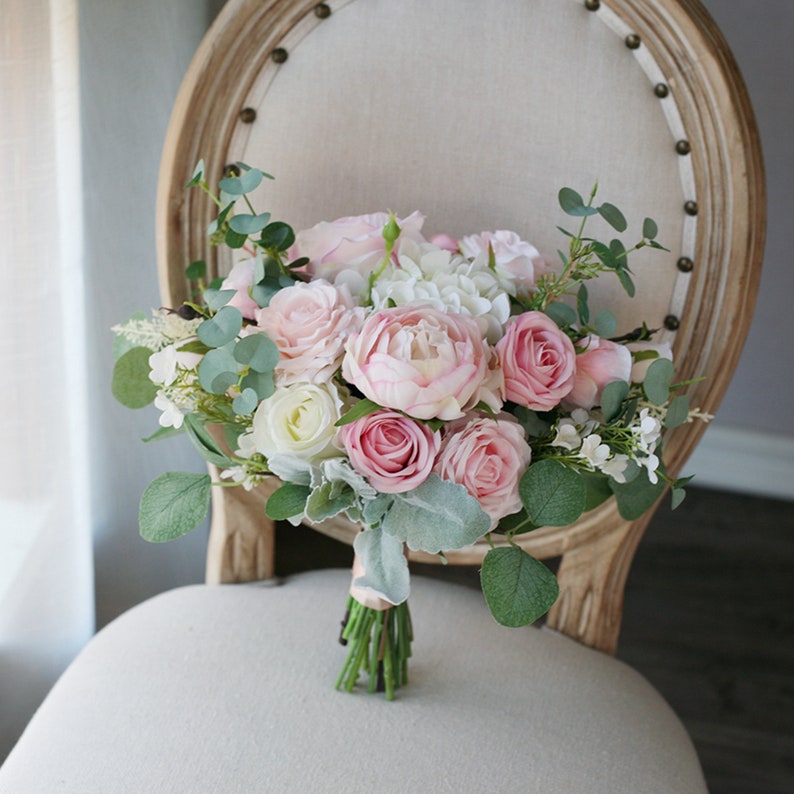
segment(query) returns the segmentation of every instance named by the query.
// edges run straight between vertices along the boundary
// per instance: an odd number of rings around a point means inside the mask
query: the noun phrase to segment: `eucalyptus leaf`
[[[267,225],[263,230],[260,243],[264,248],[279,251],[284,251],[290,247],[295,241],[295,236],[291,227],[283,222],[277,221]]]
[[[149,359],[153,352],[150,348],[138,346],[132,348],[123,354],[115,363],[112,374],[111,389],[113,396],[124,406],[133,409],[138,409],[151,404],[155,397],[159,387],[150,380],[149,376],[150,370]]]
[[[197,330],[197,335],[203,343],[212,348],[219,348],[234,340],[241,329],[243,324],[243,318],[241,312],[235,307],[227,305],[223,307],[212,317],[201,323]]]
[[[221,290],[212,288],[207,288],[203,294],[203,298],[206,304],[213,310],[217,311],[226,305],[230,299],[236,295],[236,290],[228,289]]]
[[[235,413],[239,416],[245,416],[251,414],[256,408],[258,404],[258,397],[256,391],[251,388],[244,388],[240,395],[235,398],[232,403],[232,407]]]
[[[186,268],[185,273],[186,278],[192,281],[196,281],[206,276],[207,270],[207,265],[205,260],[195,260]]]
[[[686,422],[689,416],[689,399],[687,395],[677,395],[669,404],[663,425],[667,428],[672,428],[680,425]]]
[[[593,330],[599,337],[607,339],[615,335],[617,328],[617,320],[615,316],[611,311],[605,309],[599,311],[595,316],[593,323]]]
[[[188,189],[200,184],[204,177],[205,163],[203,159],[200,159],[195,167],[191,180],[183,188]]]
[[[586,486],[586,493],[585,512],[590,511],[601,504],[612,496],[613,494],[609,484],[610,477],[599,473],[583,472],[581,474]]]
[[[581,284],[577,294],[577,308],[579,319],[582,325],[587,325],[589,321],[588,291],[585,284]]]
[[[666,358],[658,358],[649,365],[643,383],[643,389],[648,400],[657,405],[663,405],[669,398],[669,392],[674,374],[674,368],[672,362]]]
[[[674,488],[671,493],[671,509],[675,510],[684,500],[686,496],[686,492],[684,488]]]
[[[275,294],[280,291],[281,287],[279,283],[271,279],[265,279],[259,283],[254,285],[251,290],[251,296],[260,308],[264,308],[269,306],[270,301]]]
[[[272,372],[279,360],[279,350],[273,341],[264,333],[253,333],[237,341],[233,353],[235,360],[242,364],[247,365],[253,370],[260,373]]]
[[[620,414],[623,407],[623,402],[627,398],[629,391],[629,384],[624,381],[617,380],[609,383],[603,388],[601,395],[601,409],[606,421],[610,422]]]
[[[463,486],[441,479],[432,473],[421,485],[409,492],[393,494],[393,504],[381,521],[385,532],[406,543],[411,550],[422,550],[432,554],[465,547],[484,535],[490,528],[490,519],[476,499],[469,494]]]
[[[234,232],[248,236],[259,232],[269,223],[270,217],[270,213],[264,213],[259,215],[245,214],[238,214],[232,217],[229,221],[229,226]]]
[[[584,511],[586,496],[586,485],[579,474],[558,461],[549,458],[540,461],[529,466],[519,482],[519,496],[531,520],[538,526],[565,526],[575,521]]]
[[[223,347],[211,350],[205,355],[199,364],[198,371],[199,381],[203,389],[213,394],[223,394],[227,389],[238,381],[240,365],[233,357],[231,344]]]
[[[648,217],[644,219],[643,226],[643,238],[650,240],[654,240],[658,233],[658,227],[655,221],[651,218]]]
[[[252,370],[241,380],[241,389],[252,389],[256,394],[259,401],[264,400],[271,396],[275,390],[275,384],[272,372],[266,372],[262,373]]]
[[[564,303],[557,301],[553,301],[547,307],[545,313],[560,327],[575,325],[577,321],[578,317],[576,310]]]
[[[232,249],[238,249],[243,247],[248,240],[248,236],[237,232],[230,228],[226,232],[224,241],[227,246]]]
[[[598,212],[605,221],[617,231],[623,233],[627,227],[627,222],[622,212],[614,205],[610,203],[602,203],[597,209]]]
[[[185,534],[200,524],[207,514],[210,500],[211,480],[208,474],[200,474],[184,472],[169,472],[158,477],[145,489],[140,502],[139,515],[140,534],[148,541],[157,543],[172,540]]]
[[[309,486],[290,483],[285,483],[280,487],[268,498],[265,508],[266,515],[276,521],[286,520],[304,513],[306,502],[312,490]]]
[[[616,272],[619,280],[624,290],[629,297],[634,297],[636,290],[634,283],[628,271],[624,268],[620,268]]]
[[[663,480],[659,478],[656,484],[652,484],[648,478],[646,473],[643,469],[634,479],[626,483],[620,483],[610,480],[610,487],[615,494],[620,515],[627,520],[635,520],[644,514],[657,500],[662,494],[666,486]]]
[[[366,397],[355,404],[350,410],[343,414],[335,424],[338,427],[352,423],[363,417],[383,409],[381,406]]]
[[[256,189],[261,182],[264,175],[260,170],[255,168],[247,171],[239,177],[232,176],[222,179],[219,183],[219,188],[223,191],[231,195],[239,197]]]
[[[518,627],[531,624],[547,613],[559,596],[559,587],[555,576],[544,564],[515,545],[490,550],[484,559],[481,571],[481,584],[486,601],[492,614],[499,624],[509,627]]]
[[[367,529],[357,535],[354,541],[354,549],[360,560],[365,573],[354,580],[354,585],[367,590],[393,604],[398,604],[407,600],[410,590],[408,563],[403,550],[403,544],[396,538],[380,529]]]
[[[184,418],[184,426],[193,444],[205,460],[214,465],[224,468],[231,466],[234,462],[230,459],[207,430],[205,426],[202,422],[192,415],[186,415]]]
[[[185,431],[184,424],[181,427],[177,428],[171,426],[167,427],[161,427],[154,433],[149,436],[142,439],[143,443],[148,443],[180,435]]]
[[[558,199],[560,206],[566,214],[579,217],[595,215],[597,212],[596,208],[586,206],[582,197],[578,192],[568,187],[563,187],[558,194]]]

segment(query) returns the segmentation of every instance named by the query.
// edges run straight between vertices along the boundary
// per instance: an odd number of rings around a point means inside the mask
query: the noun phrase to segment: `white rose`
[[[337,430],[335,423],[341,416],[343,405],[335,386],[328,384],[297,383],[289,386],[277,388],[273,395],[261,403],[254,414],[252,432],[255,450],[267,457],[284,454],[307,460],[319,460],[339,454],[339,450],[333,444]]]

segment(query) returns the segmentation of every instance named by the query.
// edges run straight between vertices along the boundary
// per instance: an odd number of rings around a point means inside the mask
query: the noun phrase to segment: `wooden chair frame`
[[[694,404],[713,413],[728,386],[749,325],[756,294],[765,234],[764,176],[759,139],[746,90],[724,39],[698,0],[600,0],[648,47],[674,97],[690,139],[698,205],[698,221],[693,273],[676,340],[677,372],[682,379],[706,377],[689,391]],[[217,180],[246,96],[260,71],[278,68],[271,54],[320,21],[314,0],[229,0],[193,60],[176,102],[163,154],[158,200],[157,231],[161,294],[166,305],[176,306],[188,295],[183,266],[196,259],[206,259],[212,269],[217,267],[204,235],[213,208],[200,194],[183,190],[200,156],[217,171],[208,177]],[[528,552],[541,559],[561,557],[558,577],[562,594],[548,616],[547,625],[591,646],[614,654],[620,626],[624,586],[633,554],[653,511],[633,523],[620,518],[613,498],[569,527],[539,529],[517,539]],[[243,581],[273,577],[274,527],[265,517],[263,503],[276,482],[249,494],[241,489],[215,489],[206,578],[209,583]],[[677,429],[664,444],[669,473],[677,473],[702,436],[705,426],[699,422]],[[345,520],[330,520],[318,529],[349,543],[360,528]],[[479,543],[449,557],[455,563],[478,564],[489,547]],[[234,57],[236,80],[232,85],[223,76],[230,57]],[[194,107],[211,107],[214,112],[198,116]],[[415,560],[436,561],[422,553],[410,555]]]

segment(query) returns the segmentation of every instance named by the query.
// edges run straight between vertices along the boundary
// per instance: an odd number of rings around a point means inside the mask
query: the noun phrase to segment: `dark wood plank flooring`
[[[685,502],[674,512],[664,505],[656,514],[637,553],[627,587],[619,656],[644,674],[669,701],[693,736],[712,794],[789,794],[794,791],[794,524],[794,503],[692,488]],[[318,566],[349,565],[350,548],[308,530],[286,526],[279,529],[278,571],[281,575]],[[421,572],[452,579],[478,588],[477,571],[420,565]]]

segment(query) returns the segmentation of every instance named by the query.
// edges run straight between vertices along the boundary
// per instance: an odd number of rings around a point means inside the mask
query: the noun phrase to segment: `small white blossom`
[[[162,412],[159,418],[159,424],[163,427],[173,427],[178,430],[183,424],[184,417],[178,406],[162,392],[158,392],[154,401],[154,405]]]
[[[251,473],[243,466],[234,466],[220,471],[220,479],[230,480],[242,486],[247,491],[251,491],[265,479],[265,475],[256,473]]]
[[[646,468],[649,481],[653,484],[658,483],[658,476],[656,472],[660,464],[659,458],[654,454],[650,454],[644,457],[637,458],[637,462],[641,465]]]
[[[618,483],[626,483],[625,473],[629,460],[628,456],[618,453],[611,458],[600,465],[600,470],[605,474],[609,476]]]
[[[578,433],[575,425],[571,419],[561,419],[558,425],[555,438],[551,442],[552,446],[562,447],[572,451],[576,450],[581,446],[582,440]]]
[[[594,469],[600,469],[609,457],[611,452],[610,448],[607,444],[603,444],[601,436],[597,434],[591,434],[584,438],[581,448],[578,455],[588,461]]]
[[[175,347],[170,345],[152,354],[149,358],[149,364],[150,370],[149,377],[152,382],[165,386],[169,386],[176,380],[177,374],[177,356]]]
[[[649,414],[649,410],[646,408],[641,410],[639,417],[640,421],[638,426],[635,429],[638,439],[639,448],[647,452],[652,452],[660,438],[662,426],[658,419]]]

